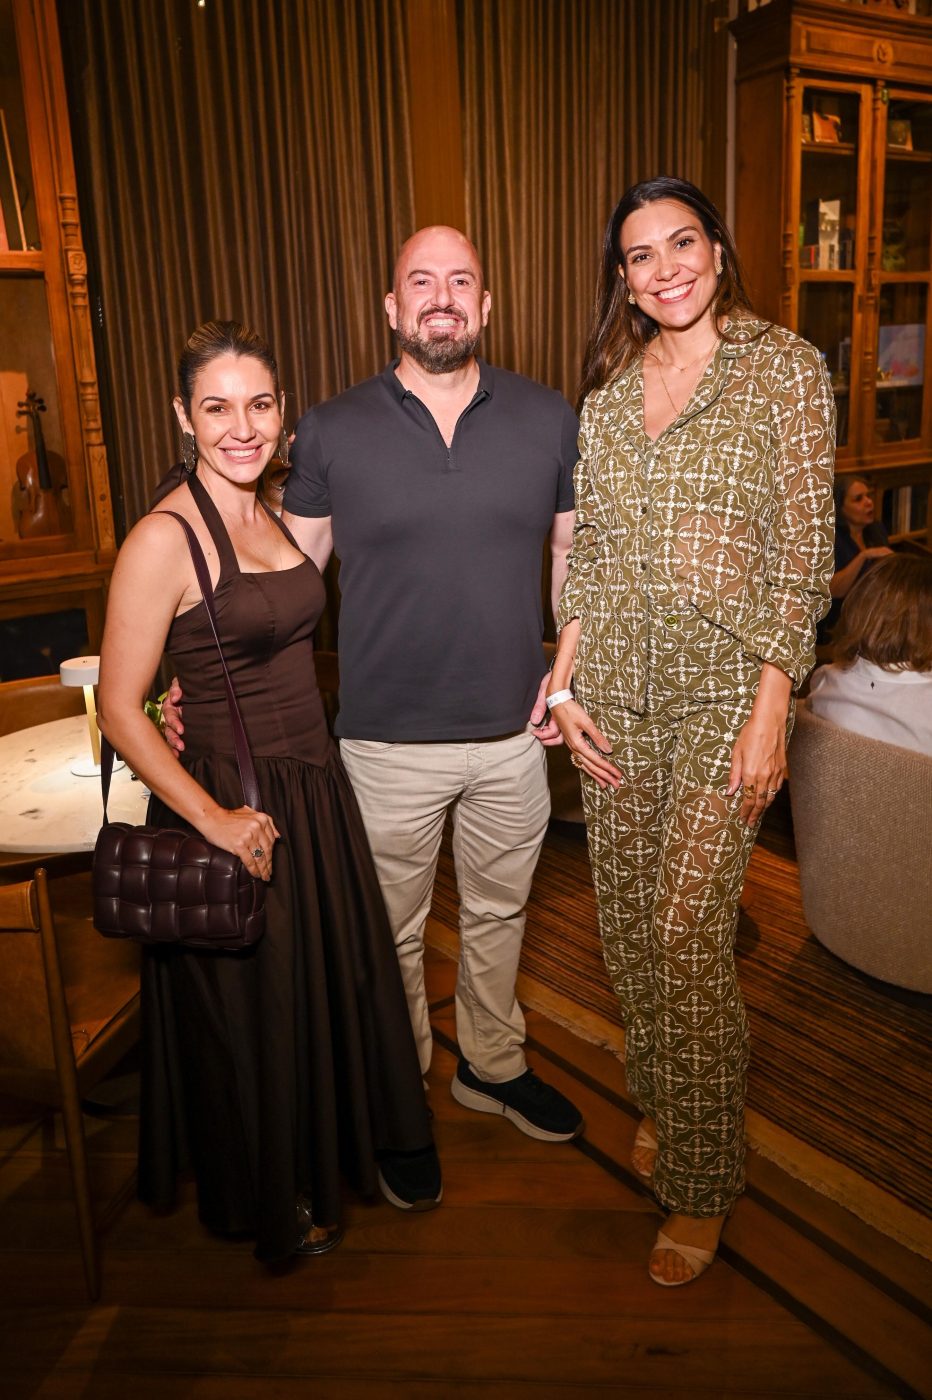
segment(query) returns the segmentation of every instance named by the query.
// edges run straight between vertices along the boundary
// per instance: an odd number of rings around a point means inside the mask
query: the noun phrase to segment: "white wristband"
[[[575,698],[571,689],[562,689],[546,697],[546,703],[548,710],[552,710],[558,705]]]

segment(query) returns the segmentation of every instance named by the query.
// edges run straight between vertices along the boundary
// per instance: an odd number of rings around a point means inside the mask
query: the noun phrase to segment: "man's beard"
[[[399,347],[425,371],[432,374],[448,373],[460,368],[472,358],[480,338],[480,330],[461,339],[448,338],[446,335],[424,339],[417,333],[409,334],[399,326],[394,332]]]

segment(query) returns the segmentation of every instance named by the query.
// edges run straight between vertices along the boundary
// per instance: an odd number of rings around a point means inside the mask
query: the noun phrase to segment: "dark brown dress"
[[[250,952],[202,954],[182,949],[146,949],[143,961],[143,1051],[139,1195],[152,1205],[171,1205],[178,1171],[195,1171],[201,1220],[212,1230],[255,1236],[257,1257],[271,1262],[289,1255],[297,1242],[296,1198],[310,1195],[316,1220],[328,1225],[340,1221],[340,1174],[364,1194],[376,1191],[376,1152],[420,1150],[432,1141],[425,1097],[395,949],[356,801],[325,722],[313,664],[312,633],[325,601],[323,581],[311,560],[277,573],[242,574],[221,519],[204,487],[193,477],[190,487],[218,550],[222,570],[214,593],[220,633],[254,759],[263,804],[281,833],[266,897],[267,932]],[[243,805],[219,660],[202,603],[174,620],[166,644],[184,691],[185,766],[206,790],[231,809]],[[159,825],[184,825],[153,796],[149,821]]]

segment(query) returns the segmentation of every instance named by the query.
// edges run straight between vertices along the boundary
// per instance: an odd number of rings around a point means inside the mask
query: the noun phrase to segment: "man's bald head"
[[[419,260],[430,261],[449,257],[472,269],[480,289],[485,290],[484,275],[480,259],[474,244],[460,231],[450,226],[432,224],[417,231],[407,239],[399,251],[393,273],[393,287],[397,296],[401,278],[406,277],[409,267],[416,267]]]
[[[459,230],[437,224],[417,231],[401,248],[394,271],[393,290],[385,297],[385,308],[402,353],[430,374],[453,373],[471,362],[483,327],[487,322],[492,299],[484,286],[482,267],[475,247]]]

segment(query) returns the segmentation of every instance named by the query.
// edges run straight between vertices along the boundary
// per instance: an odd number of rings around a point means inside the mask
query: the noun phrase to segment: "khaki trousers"
[[[432,1044],[424,977],[424,937],[446,813],[452,813],[454,859],[460,903],[460,955],[455,999],[457,1036],[461,1053],[482,1080],[501,1083],[524,1073],[525,1022],[514,992],[525,923],[525,907],[547,825],[550,808],[544,748],[530,731],[503,739],[449,743],[393,743],[341,739],[341,754],[359,803],[393,931],[423,1074],[429,1069]]]

